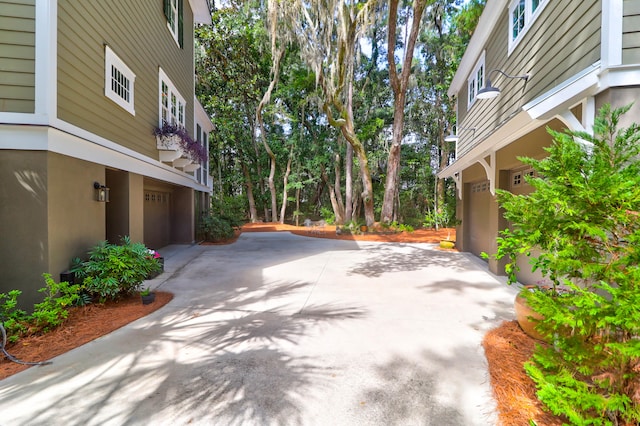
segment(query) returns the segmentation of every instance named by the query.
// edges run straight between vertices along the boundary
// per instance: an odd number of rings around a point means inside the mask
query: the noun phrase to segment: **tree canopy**
[[[299,223],[300,218],[323,219],[341,224],[350,222],[372,224],[375,220],[403,223],[416,227],[452,224],[456,193],[451,183],[438,180],[435,172],[451,159],[453,147],[443,139],[455,119],[454,103],[445,94],[484,5],[484,1],[426,0],[401,1],[363,0],[352,1],[240,0],[226,2],[212,12],[212,25],[196,28],[197,95],[216,127],[210,138],[211,169],[214,180],[214,212],[254,221],[262,220]]]

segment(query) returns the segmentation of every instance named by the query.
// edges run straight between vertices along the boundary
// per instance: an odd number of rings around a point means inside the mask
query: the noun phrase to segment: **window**
[[[105,96],[112,100],[121,107],[133,115],[135,115],[134,102],[134,91],[135,75],[131,70],[108,46],[105,46]]]
[[[485,52],[483,52],[468,80],[468,110],[472,106],[476,99],[477,94],[479,90],[483,88],[485,83]]]
[[[160,102],[159,109],[160,124],[161,126],[163,121],[173,124],[179,124],[185,127],[185,113],[186,103],[184,99],[177,90],[171,81],[161,68],[159,74],[159,94]]]
[[[524,36],[533,22],[539,15],[542,10],[549,0],[513,0],[510,5],[509,10],[509,54]]]
[[[183,17],[184,9],[183,0],[163,0],[164,12],[167,22],[167,27],[180,47],[183,48]]]
[[[531,178],[536,176],[535,171],[531,168],[523,170],[513,171],[511,173],[511,188],[517,188],[523,185],[528,185],[526,180],[526,176]]]

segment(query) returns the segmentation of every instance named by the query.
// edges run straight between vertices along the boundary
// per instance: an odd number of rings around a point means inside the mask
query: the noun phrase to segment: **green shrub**
[[[234,237],[234,228],[233,226],[236,222],[231,223],[229,219],[213,215],[204,217],[200,225],[200,230],[199,230],[205,241],[215,242],[225,240]]]
[[[454,226],[456,222],[455,217],[455,209],[448,206],[446,206],[439,211],[431,210],[427,212],[424,218],[423,225],[426,228],[432,228],[437,229],[437,228]]]
[[[43,276],[45,280],[46,286],[37,291],[46,294],[43,302],[34,305],[34,311],[30,318],[31,322],[35,325],[37,331],[42,331],[46,332],[60,325],[68,316],[68,308],[75,305],[79,297],[81,286],[76,284],[70,284],[66,282],[55,283],[50,274],[46,273]]]
[[[24,310],[18,309],[18,305],[17,298],[23,293],[19,290],[12,290],[7,293],[0,293],[0,318],[8,336],[9,342],[14,342],[18,340],[20,336],[27,332],[27,328],[24,323],[28,320],[28,315]]]
[[[325,207],[321,207],[320,215],[325,222],[329,225],[331,225],[335,224],[336,217],[332,209]]]
[[[152,273],[161,271],[162,267],[159,261],[153,257],[148,248],[142,243],[132,243],[129,237],[124,236],[119,246],[105,241],[99,243],[89,251],[89,259],[83,262],[74,261],[72,268],[76,275],[83,280],[84,290],[94,297],[98,297],[102,301],[109,299],[113,300],[123,295],[135,293],[146,278]]]
[[[553,344],[537,346],[525,369],[537,385],[539,399],[554,413],[564,415],[574,424],[612,425],[637,424],[640,420],[640,283],[640,130],[637,124],[618,130],[619,119],[630,107],[613,110],[606,104],[595,121],[593,135],[583,132],[561,133],[549,130],[554,139],[547,158],[540,160],[521,158],[523,162],[533,167],[539,177],[526,177],[535,190],[529,195],[516,195],[499,189],[497,198],[505,212],[504,216],[512,225],[499,236],[496,258],[508,257],[507,271],[510,282],[516,282],[518,256],[529,256],[533,271],[538,270],[555,286],[565,285],[573,291],[561,294],[551,291],[523,292],[530,306],[544,317],[535,328]]]

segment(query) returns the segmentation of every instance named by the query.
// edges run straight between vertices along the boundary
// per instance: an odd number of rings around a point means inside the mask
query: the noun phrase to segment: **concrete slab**
[[[516,289],[507,286],[504,279],[489,274],[483,261],[466,254],[439,251],[433,245],[372,243],[305,238],[286,233],[245,233],[231,246],[170,246],[163,250],[166,272],[148,283],[153,287],[174,292],[175,298],[164,308],[115,332],[54,359],[50,366],[35,367],[0,382],[0,425],[214,425],[495,425],[496,418],[481,340],[484,333],[504,319],[513,319],[512,304]]]

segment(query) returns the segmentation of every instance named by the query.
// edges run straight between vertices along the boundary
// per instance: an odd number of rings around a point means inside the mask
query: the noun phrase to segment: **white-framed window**
[[[169,123],[182,125],[184,128],[186,117],[186,102],[185,100],[175,87],[164,71],[160,67],[159,72],[159,109],[160,125],[165,121]]]
[[[183,12],[184,6],[183,4],[184,0],[163,0],[164,13],[167,20],[167,26],[179,47],[183,47]]]
[[[548,4],[550,0],[512,0],[509,7],[509,32],[508,36],[509,44],[509,55],[524,36],[535,20],[540,14],[544,7]]]
[[[484,87],[485,81],[485,52],[483,51],[482,55],[476,64],[472,72],[469,77],[468,82],[468,108],[469,110],[476,100],[478,91]]]
[[[134,88],[136,75],[132,71],[112,50],[109,46],[105,46],[105,96],[133,115],[135,115],[134,102],[134,96],[135,92]]]
[[[531,168],[526,168],[528,169],[513,171],[511,173],[511,188],[517,188],[528,184],[525,177],[535,177],[536,175],[535,171]]]
[[[471,188],[471,192],[473,193],[486,192],[488,191],[490,186],[488,181],[485,181],[481,182],[472,184]]]

